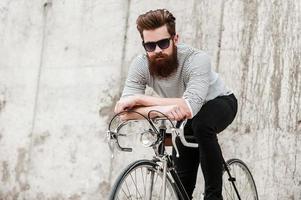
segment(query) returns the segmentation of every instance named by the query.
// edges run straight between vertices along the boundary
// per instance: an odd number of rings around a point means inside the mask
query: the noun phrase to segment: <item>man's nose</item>
[[[162,50],[157,44],[154,52],[157,53],[163,52],[162,51]]]

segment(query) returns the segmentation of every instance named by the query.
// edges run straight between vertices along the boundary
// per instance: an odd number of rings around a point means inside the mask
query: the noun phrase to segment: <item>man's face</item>
[[[147,55],[149,63],[149,69],[151,74],[160,78],[165,78],[172,74],[176,70],[178,66],[177,53],[177,49],[176,45],[178,41],[178,35],[171,36],[168,32],[166,25],[165,25],[153,30],[143,30],[144,44],[146,45],[151,42],[155,42],[162,41],[158,43],[160,45],[156,44],[154,48],[150,49],[146,48]],[[169,43],[168,47],[165,45]],[[154,46],[154,44],[151,45]]]

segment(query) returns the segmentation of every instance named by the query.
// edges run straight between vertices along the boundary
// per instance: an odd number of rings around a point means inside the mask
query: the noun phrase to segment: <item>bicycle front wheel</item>
[[[255,182],[251,173],[246,164],[242,161],[238,159],[231,159],[226,162],[228,166],[231,176],[235,179],[234,183],[237,189],[236,193],[234,186],[230,180],[228,175],[226,171],[224,172],[223,179],[223,198],[226,200],[258,200],[258,195],[256,187]],[[237,192],[239,193],[240,198],[238,197]]]
[[[158,165],[154,162],[147,160],[141,160],[133,163],[128,166],[117,179],[113,187],[110,195],[109,200],[126,200],[130,199],[141,200],[158,200],[162,199],[163,187],[163,177],[162,170],[160,170]],[[166,191],[165,200],[177,200],[178,198],[174,183],[170,179],[167,175],[166,180]]]

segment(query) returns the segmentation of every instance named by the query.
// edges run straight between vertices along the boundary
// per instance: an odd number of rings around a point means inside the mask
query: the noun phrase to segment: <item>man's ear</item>
[[[180,35],[176,34],[173,39],[175,45],[177,45],[179,41],[179,36]]]

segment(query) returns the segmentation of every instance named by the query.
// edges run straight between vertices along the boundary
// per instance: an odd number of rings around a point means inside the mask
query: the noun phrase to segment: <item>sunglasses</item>
[[[151,52],[155,51],[157,44],[159,47],[159,48],[163,50],[163,49],[167,49],[170,45],[170,39],[172,39],[172,37],[168,38],[167,38],[154,42],[145,42],[143,41],[142,43],[144,47],[147,52]]]

